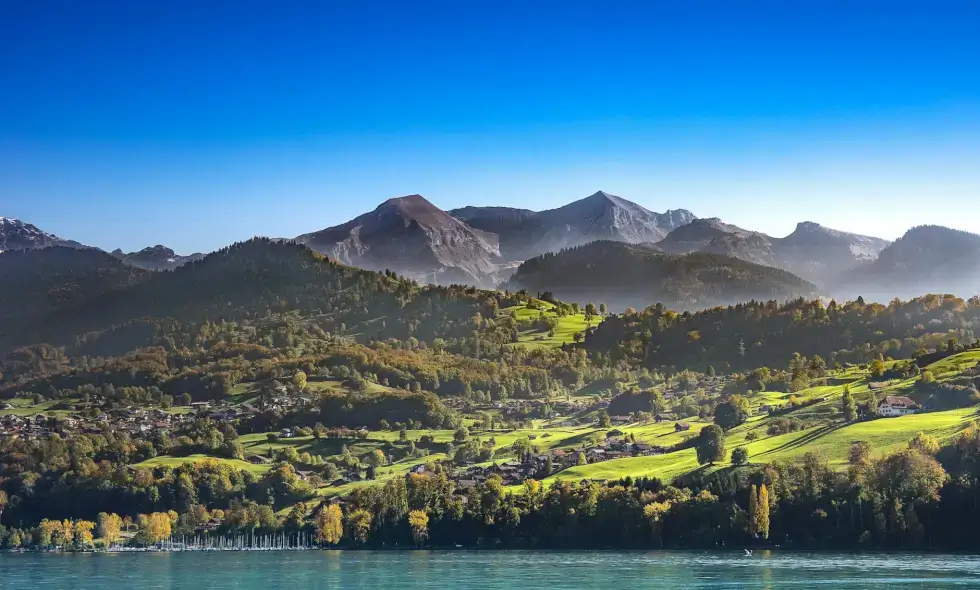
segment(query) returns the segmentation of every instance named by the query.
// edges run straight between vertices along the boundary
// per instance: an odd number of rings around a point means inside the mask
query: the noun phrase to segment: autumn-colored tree
[[[359,544],[363,544],[367,542],[369,538],[373,517],[371,513],[363,509],[356,509],[349,514],[348,519],[348,524],[350,531],[351,537],[355,539]]]
[[[770,498],[768,490],[764,483],[758,490],[757,511],[757,519],[756,530],[758,535],[765,539],[768,539],[770,530]]]
[[[61,542],[57,545],[67,546],[72,544],[75,538],[74,529],[72,521],[66,519],[62,522],[61,533]]]
[[[331,504],[318,513],[315,523],[315,532],[317,541],[322,544],[335,545],[339,543],[343,535],[343,515],[339,505],[335,504]]]
[[[387,464],[387,459],[383,451],[378,448],[367,455],[367,460],[369,465],[376,467],[381,467]]]
[[[544,491],[540,482],[530,478],[524,481],[524,497],[527,499],[529,507],[533,510],[539,509],[544,499]]]
[[[38,524],[38,544],[42,547],[48,547],[57,546],[63,540],[63,526],[61,521],[44,519]]]
[[[413,510],[409,512],[408,519],[412,530],[413,538],[417,545],[423,545],[428,536],[428,530],[429,516],[424,510]]]
[[[93,531],[96,526],[94,522],[85,520],[79,520],[74,523],[75,542],[77,546],[88,546],[92,545],[94,540]]]
[[[106,545],[111,546],[119,542],[121,538],[121,532],[123,524],[122,519],[116,514],[103,512],[98,514],[97,523],[97,534],[98,538],[102,539]]]
[[[657,539],[662,549],[663,546],[662,532],[663,526],[663,520],[665,516],[669,511],[672,504],[668,501],[663,502],[654,502],[644,506],[644,516],[651,529],[652,536]]]
[[[307,382],[308,378],[306,373],[302,371],[297,370],[293,377],[293,383],[296,388],[302,391],[307,388]]]
[[[138,519],[139,523],[139,531],[138,535],[141,542],[150,545],[158,543],[170,537],[172,529],[170,516],[166,513],[158,512],[147,515],[140,515]]]
[[[940,444],[936,438],[920,431],[916,435],[909,443],[909,448],[920,452],[926,455],[935,456],[940,451]]]
[[[880,378],[884,375],[885,367],[884,363],[881,358],[878,358],[873,361],[870,366],[870,373],[873,378]]]

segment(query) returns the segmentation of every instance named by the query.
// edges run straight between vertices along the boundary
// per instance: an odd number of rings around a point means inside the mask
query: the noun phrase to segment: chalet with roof
[[[897,417],[915,413],[920,409],[917,403],[910,398],[905,396],[885,396],[878,404],[876,408],[877,415],[881,417]]]

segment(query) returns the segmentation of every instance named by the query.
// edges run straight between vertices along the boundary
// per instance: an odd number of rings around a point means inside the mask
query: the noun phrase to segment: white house
[[[893,417],[902,416],[915,413],[919,409],[917,404],[911,399],[905,396],[885,396],[879,403],[876,409],[877,414],[882,417]]]

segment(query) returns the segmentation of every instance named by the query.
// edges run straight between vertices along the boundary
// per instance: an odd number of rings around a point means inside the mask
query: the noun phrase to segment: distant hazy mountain
[[[62,239],[50,233],[45,232],[33,225],[16,219],[0,217],[0,252],[18,250],[24,250],[44,248],[52,246],[62,246],[79,248],[83,246],[77,242]]]
[[[553,252],[599,240],[615,241],[635,244],[659,242],[673,230],[694,220],[695,216],[688,210],[676,210],[659,213],[652,212],[637,204],[622,198],[600,191],[592,195],[559,208],[540,212],[529,217],[509,234],[501,234],[502,249],[507,257],[514,260],[523,260],[548,252]]]
[[[822,286],[834,281],[841,273],[854,269],[876,259],[880,251],[890,243],[886,240],[830,229],[812,222],[801,222],[793,233],[783,238],[774,238],[761,233],[749,231],[724,223],[717,219],[700,219],[675,230],[656,246],[664,251],[674,253],[702,252],[732,256],[749,262],[781,268]]]
[[[732,236],[743,238],[750,236],[754,233],[735,226],[723,223],[719,218],[703,218],[694,220],[673,230],[662,240],[657,243],[658,248],[667,253],[684,254],[703,250],[716,239]]]
[[[886,301],[896,297],[906,298],[927,293],[952,294],[969,297],[980,293],[980,235],[938,226],[920,226],[910,230],[902,237],[881,251],[876,259],[856,269],[841,274],[833,286],[835,294],[841,297],[863,296],[867,299]]]
[[[124,253],[118,249],[112,252],[111,255],[131,266],[148,270],[159,271],[172,270],[190,262],[202,259],[205,255],[198,253],[187,256],[179,256],[172,249],[158,245],[132,253]]]
[[[638,309],[658,302],[674,308],[695,309],[755,299],[768,300],[781,300],[817,294],[814,285],[788,272],[721,255],[702,253],[679,255],[664,254],[649,246],[607,241],[600,241],[555,253],[550,253],[525,261],[506,285],[511,289],[526,289],[531,292],[551,292],[561,300],[603,302],[615,311],[632,306]]]
[[[436,207],[419,194],[404,197],[389,199],[374,210],[344,224],[297,237],[297,241],[344,263],[372,270],[390,269],[419,280],[441,283],[466,283],[489,286],[495,283],[498,266],[502,261],[497,234],[475,229]]]
[[[832,277],[877,259],[881,251],[890,244],[887,240],[829,229],[812,222],[803,222],[798,224],[796,230],[785,238],[772,240],[776,258],[776,265],[815,282],[826,284]]]

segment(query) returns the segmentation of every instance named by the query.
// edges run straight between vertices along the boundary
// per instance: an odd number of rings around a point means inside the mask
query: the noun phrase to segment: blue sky
[[[776,235],[786,235],[801,219],[893,239],[917,223],[938,223],[980,233],[980,3],[970,0],[811,2],[702,1],[674,2],[370,2],[79,2],[38,0],[0,4],[0,215],[25,219],[49,231],[100,247],[134,249],[162,242],[182,252],[207,251],[255,235],[289,237],[345,221],[390,197],[420,192],[444,209],[474,203],[548,209],[604,189],[658,211],[678,207]]]

